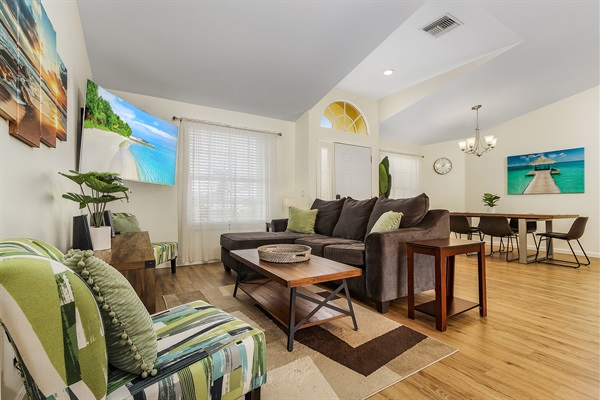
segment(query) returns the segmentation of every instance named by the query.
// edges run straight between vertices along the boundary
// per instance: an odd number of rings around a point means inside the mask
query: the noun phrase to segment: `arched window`
[[[348,103],[342,101],[338,101],[330,104],[325,110],[321,119],[320,127],[334,129],[359,134],[366,135],[368,134],[366,124],[363,116],[355,107]]]

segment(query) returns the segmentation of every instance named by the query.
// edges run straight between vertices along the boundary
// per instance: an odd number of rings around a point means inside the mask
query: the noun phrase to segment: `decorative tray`
[[[293,244],[275,244],[262,246],[257,248],[260,260],[276,263],[293,263],[306,261],[310,259],[311,253],[311,249],[309,246]]]

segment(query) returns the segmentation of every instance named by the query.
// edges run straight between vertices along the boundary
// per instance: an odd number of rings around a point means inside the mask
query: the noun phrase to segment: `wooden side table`
[[[480,317],[487,316],[486,291],[485,264],[485,242],[449,238],[447,239],[439,239],[407,242],[407,273],[408,295],[408,318],[415,319],[415,310],[436,317],[436,329],[443,332],[447,330],[447,317],[455,315],[479,306]],[[477,303],[454,297],[454,286],[455,254],[477,253],[478,261],[478,273],[479,303]],[[414,253],[435,256],[435,300],[415,306],[414,301]]]
[[[129,232],[115,235],[111,244],[111,249],[94,251],[94,255],[112,266],[125,276],[140,298],[150,314],[156,313],[156,278],[155,271],[156,263],[148,232]]]

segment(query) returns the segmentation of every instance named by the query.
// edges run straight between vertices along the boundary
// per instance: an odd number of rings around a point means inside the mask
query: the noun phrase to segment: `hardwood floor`
[[[434,318],[417,312],[415,320],[408,319],[406,298],[393,302],[386,316],[425,334],[458,348],[458,352],[447,358],[371,397],[376,400],[405,398],[410,399],[600,399],[600,259],[593,259],[590,266],[575,269],[539,264],[523,265],[515,262],[507,263],[498,256],[486,258],[487,274],[488,316],[480,319],[477,309],[449,318],[447,332],[436,331]],[[157,310],[164,309],[163,295],[225,285],[234,283],[236,273],[226,274],[220,263],[177,268],[177,274],[171,275],[169,268],[157,270]],[[457,296],[477,302],[476,257],[457,256],[455,290]],[[434,292],[427,292],[416,296],[416,304],[433,299]]]

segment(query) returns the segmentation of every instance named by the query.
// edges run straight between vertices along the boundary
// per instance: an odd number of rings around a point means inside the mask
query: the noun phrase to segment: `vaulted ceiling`
[[[600,81],[600,33],[598,1],[431,1],[288,1],[284,0],[208,1],[113,1],[77,0],[94,80],[107,88],[279,119],[296,120],[335,86],[379,100],[380,137],[405,142],[425,144],[461,138],[472,135],[475,117],[471,107],[481,103],[480,125],[483,130],[597,85]],[[435,38],[424,32],[420,28],[448,13],[462,25]],[[395,69],[394,75],[383,76],[384,69]]]

